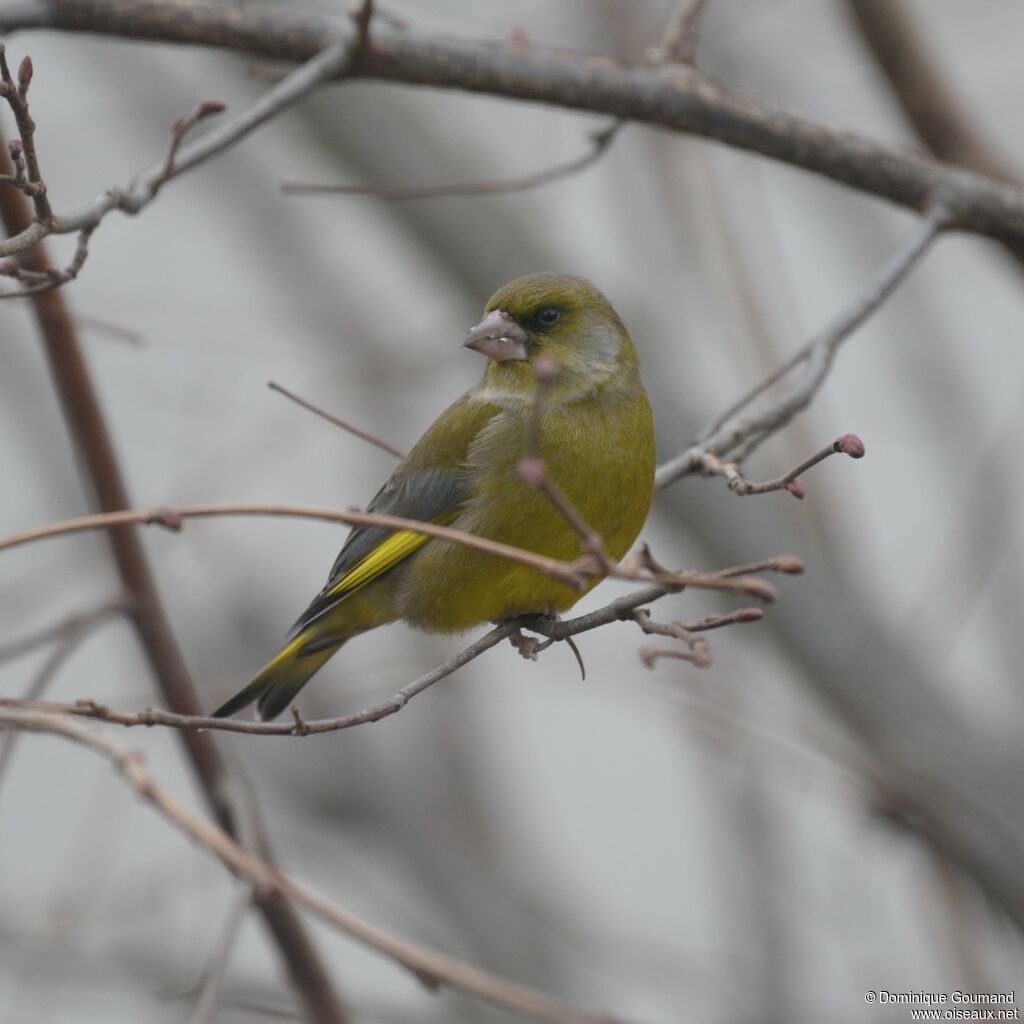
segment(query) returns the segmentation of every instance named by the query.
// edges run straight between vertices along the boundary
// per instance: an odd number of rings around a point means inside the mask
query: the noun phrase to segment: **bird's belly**
[[[431,632],[460,632],[480,624],[523,614],[560,612],[569,608],[600,580],[593,579],[584,590],[575,590],[523,565],[459,545],[432,540],[398,569],[394,584],[395,604],[402,617],[411,624]],[[653,480],[653,456],[648,460],[591,453],[592,471],[600,475],[603,486],[595,487],[589,473],[581,475],[579,460],[561,462],[557,456],[546,460],[547,469],[589,524],[602,535],[606,551],[616,561],[625,554],[643,525],[650,502]],[[451,524],[458,529],[565,561],[577,559],[582,552],[579,538],[545,496],[521,483],[513,465],[484,479],[474,504]]]

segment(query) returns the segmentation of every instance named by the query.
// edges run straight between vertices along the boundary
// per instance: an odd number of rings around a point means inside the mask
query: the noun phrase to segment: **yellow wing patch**
[[[389,569],[425,544],[430,538],[426,535],[407,530],[398,530],[381,541],[370,553],[336,581],[324,596],[339,599],[366,584]]]

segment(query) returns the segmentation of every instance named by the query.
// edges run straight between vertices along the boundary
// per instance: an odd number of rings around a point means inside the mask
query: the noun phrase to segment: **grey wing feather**
[[[410,468],[404,465],[399,467],[368,505],[367,512],[398,516],[427,522],[446,517],[458,509],[466,497],[469,487],[465,474],[456,470],[434,467]],[[329,593],[337,580],[368,555],[392,530],[382,527],[355,527],[349,534],[333,566],[323,590],[300,617],[289,632],[289,640],[337,603],[337,598]]]

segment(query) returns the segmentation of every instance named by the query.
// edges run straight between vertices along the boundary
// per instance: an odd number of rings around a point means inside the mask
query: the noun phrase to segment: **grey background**
[[[782,494],[739,500],[718,481],[687,480],[659,497],[643,535],[666,563],[707,569],[790,550],[809,562],[762,623],[711,636],[715,665],[704,673],[669,660],[648,673],[635,655],[642,637],[624,624],[582,637],[586,684],[563,647],[530,665],[502,646],[381,725],[303,741],[238,738],[223,741],[255,780],[279,858],[292,875],[396,931],[576,1002],[649,1022],[909,1020],[909,1012],[864,1005],[865,990],[1008,990],[1022,985],[1020,936],[928,847],[876,818],[850,742],[816,695],[821,674],[871,672],[871,652],[890,640],[986,744],[1020,744],[1021,481],[1017,451],[1024,377],[1020,272],[989,242],[944,238],[900,292],[850,342],[815,406],[753,459],[752,476],[774,476],[841,432],[858,431],[869,451],[860,464],[836,458],[809,473],[804,503]],[[489,294],[512,276],[545,268],[592,278],[622,314],[641,353],[663,460],[849,301],[914,224],[910,216],[802,173],[712,144],[629,126],[596,168],[528,194],[401,204],[281,196],[282,179],[413,185],[524,173],[576,155],[602,119],[475,96],[358,82],[325,91],[214,163],[172,184],[140,217],[105,220],[81,278],[64,293],[77,313],[139,332],[141,347],[86,324],[86,347],[137,505],[235,501],[363,505],[390,470],[392,460],[266,391],[274,379],[405,448],[482,370],[459,343]],[[0,1022],[181,1020],[232,896],[225,872],[148,810],[92,755],[52,739],[25,738],[0,786]],[[15,60],[32,53],[39,152],[56,208],[70,209],[160,156],[171,120],[208,96],[239,110],[263,89],[240,57],[28,32],[7,41]],[[190,667],[212,708],[252,675],[323,580],[343,536],[337,527],[305,521],[240,519],[190,523],[181,536],[152,531],[145,540]],[[711,75],[807,116],[890,141],[913,141],[839,3],[826,0],[717,0],[705,24],[699,62]],[[4,534],[89,511],[26,307],[0,305],[0,529]],[[1024,9],[1012,0],[910,4],[963,103],[1000,149],[1021,160],[1019,47]],[[636,57],[656,38],[669,4],[591,1],[484,5],[437,0],[401,10],[423,27],[493,38],[520,27],[535,42]],[[82,535],[4,553],[0,575],[0,643],[117,593],[102,537]],[[455,652],[460,640],[422,636],[398,624],[351,643],[301,696],[307,718],[364,708]],[[316,937],[359,1022],[508,1020],[459,996],[430,997],[404,972],[317,924]],[[142,707],[155,700],[134,636],[121,622],[101,628],[62,670],[49,695]],[[292,1000],[258,922],[250,920],[233,957],[220,1021],[246,1021]],[[171,733],[127,733],[159,778],[201,806]],[[690,593],[659,604],[657,615],[694,619],[731,603]],[[0,666],[0,693],[21,693],[43,654]],[[622,588],[606,583],[578,607],[596,607]]]

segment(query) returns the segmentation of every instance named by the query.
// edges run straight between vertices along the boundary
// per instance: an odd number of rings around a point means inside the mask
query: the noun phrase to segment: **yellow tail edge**
[[[303,631],[289,642],[264,666],[251,682],[214,712],[213,717],[231,717],[253,703],[257,703],[257,717],[263,721],[272,720],[288,708],[303,686],[343,644],[343,640],[332,642],[318,641],[311,631]]]

